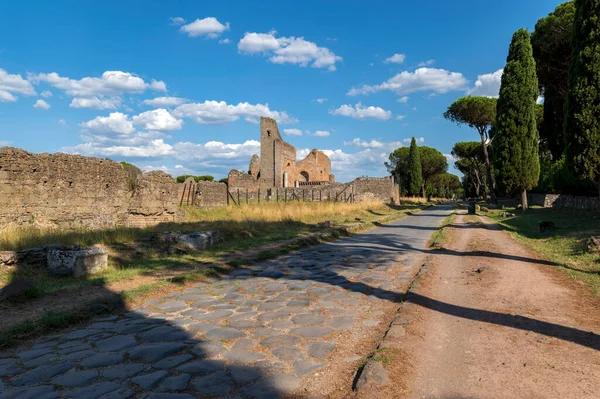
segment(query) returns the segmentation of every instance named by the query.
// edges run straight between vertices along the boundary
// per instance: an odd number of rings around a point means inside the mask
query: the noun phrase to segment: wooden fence
[[[227,189],[227,205],[237,205],[253,203],[270,202],[337,202],[356,203],[356,195],[353,185],[347,185],[340,191],[324,188],[280,188],[258,189],[256,192],[248,189]]]

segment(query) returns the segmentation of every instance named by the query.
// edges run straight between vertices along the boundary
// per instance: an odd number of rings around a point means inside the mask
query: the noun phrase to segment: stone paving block
[[[63,360],[79,360],[93,356],[97,354],[95,351],[91,350],[82,350],[84,351],[80,351],[68,354],[69,355],[61,356],[62,361]]]
[[[207,313],[194,317],[194,320],[201,321],[217,320],[225,318],[233,314],[234,313],[230,310],[218,310],[220,311],[216,311]]]
[[[183,349],[186,348],[186,344],[170,342],[168,343],[157,343],[140,345],[134,348],[129,351],[129,358],[132,360],[137,360],[149,362],[155,362],[162,359]]]
[[[183,391],[187,389],[191,376],[188,374],[180,374],[180,375],[168,377],[161,381],[159,385],[155,390],[162,392],[168,392]]]
[[[196,399],[196,397],[192,395],[184,393],[157,393],[151,392],[153,393],[149,393],[146,399]]]
[[[240,338],[242,339],[237,340],[235,344],[232,347],[232,349],[252,349],[252,348],[256,347],[256,343],[252,340],[247,338]]]
[[[88,358],[84,359],[80,362],[81,366],[89,368],[99,367],[103,367],[118,364],[124,361],[123,355],[119,353],[113,353],[110,352],[106,353],[101,353]]]
[[[354,318],[350,316],[340,316],[342,317],[337,317],[333,318],[328,321],[327,326],[335,329],[342,330],[346,330],[351,328],[354,323]]]
[[[248,364],[253,363],[260,360],[264,358],[262,354],[255,352],[243,350],[236,349],[232,349],[222,355],[224,359],[237,363]]]
[[[211,330],[219,327],[218,325],[206,322],[197,322],[186,326],[185,328],[190,331],[197,332],[207,332]]]
[[[274,348],[282,346],[294,346],[299,344],[303,341],[300,338],[292,335],[274,335],[264,339],[259,343],[270,348]]]
[[[214,342],[199,342],[192,348],[192,352],[196,355],[202,358],[206,357],[215,356],[222,353],[226,350],[221,343],[212,341]]]
[[[50,353],[30,360],[22,363],[27,368],[31,368],[46,364],[55,359],[59,357],[63,359],[69,359],[69,355],[65,356],[60,356],[54,353]]]
[[[148,365],[140,363],[129,363],[131,364],[126,364],[114,366],[104,369],[102,372],[103,377],[109,380],[116,380],[121,381],[128,378],[136,375],[140,373],[145,370],[149,369]]]
[[[105,352],[116,351],[128,348],[136,345],[137,343],[135,339],[132,335],[118,335],[113,337],[102,340],[96,342],[96,347],[100,350]]]
[[[273,397],[279,397],[276,395],[281,395],[292,392],[299,388],[301,381],[298,377],[288,374],[275,374],[266,377],[243,389],[244,394],[253,399],[259,399]]]
[[[39,366],[22,374],[17,375],[10,380],[10,383],[15,386],[33,385],[41,383],[51,378],[64,373],[74,367],[75,363],[74,361],[59,361],[52,364],[48,364]]]
[[[254,320],[247,320],[241,319],[243,320],[236,320],[228,323],[228,326],[234,328],[241,329],[256,328],[260,328],[264,327],[264,324],[258,321]]]
[[[326,363],[317,363],[310,360],[301,360],[294,363],[294,372],[299,376],[304,376],[315,372],[326,365]]]
[[[210,373],[218,371],[223,369],[222,361],[214,360],[198,360],[185,363],[177,367],[177,370],[185,373],[202,374]]]
[[[333,343],[327,342],[314,342],[309,344],[308,349],[308,354],[313,357],[322,359],[327,357],[333,350],[335,346]]]
[[[280,347],[272,351],[273,355],[274,355],[281,360],[286,361],[290,361],[301,358],[303,357],[300,349],[295,347],[289,347],[283,346],[285,347]]]
[[[231,391],[233,387],[234,383],[231,377],[224,371],[220,371],[209,375],[204,377],[199,377],[195,379],[192,383],[197,392],[202,395],[222,395],[227,393]]]
[[[175,367],[182,363],[192,360],[193,356],[189,354],[183,354],[166,358],[158,362],[153,364],[153,367],[159,369],[170,369]]]
[[[257,379],[263,376],[263,373],[255,368],[249,366],[237,365],[229,365],[228,369],[233,378],[237,384],[244,385]]]
[[[76,389],[70,392],[69,396],[74,399],[94,399],[102,397],[104,398],[108,394],[118,390],[122,387],[120,385],[112,382],[101,382],[96,384],[90,385],[86,387]]]
[[[0,394],[0,399],[12,399],[16,398],[21,399],[53,399],[58,397],[58,394],[54,390],[53,386],[47,386],[43,385],[45,386],[26,387],[16,389],[11,391],[4,394]]]
[[[53,349],[51,348],[45,348],[41,349],[37,349],[24,352],[17,354],[17,357],[23,361],[26,361],[40,357],[49,353],[53,351]]]
[[[146,332],[140,336],[140,340],[147,342],[162,342],[179,341],[183,341],[192,338],[194,335],[178,327],[177,327],[167,325],[154,328]]]
[[[131,382],[137,385],[145,390],[149,390],[153,388],[156,384],[168,376],[168,372],[165,370],[160,370],[153,373],[148,374],[140,375],[131,379]]]
[[[56,378],[51,381],[52,384],[59,385],[65,387],[80,387],[86,385],[93,380],[98,377],[98,372],[95,370],[83,370],[81,371],[72,371]]]
[[[300,336],[304,338],[312,339],[321,338],[329,335],[333,332],[330,328],[315,326],[308,326],[304,327],[298,327],[291,330],[292,333]]]
[[[239,338],[244,336],[244,333],[236,329],[232,328],[217,328],[212,330],[211,330],[205,334],[206,339],[210,340],[214,340],[225,341],[234,339]]]
[[[101,330],[95,329],[83,329],[74,331],[62,336],[63,341],[64,340],[69,340],[85,338],[85,337],[101,332]]]
[[[293,323],[301,325],[322,325],[325,321],[325,316],[314,314],[308,313],[301,314],[293,315],[291,319]]]

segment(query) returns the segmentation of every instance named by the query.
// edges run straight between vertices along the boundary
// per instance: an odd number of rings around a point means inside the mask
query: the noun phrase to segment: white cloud
[[[228,44],[230,43],[230,39],[226,38],[224,39],[222,39],[217,42],[220,44]]]
[[[325,98],[319,98],[314,101],[318,102],[320,104],[326,103],[325,102],[329,99]]]
[[[405,54],[401,54],[397,53],[392,56],[388,58],[383,62],[388,63],[392,63],[401,64],[405,62],[406,56]]]
[[[387,120],[392,117],[392,112],[384,109],[380,107],[370,106],[364,108],[360,102],[353,107],[350,105],[343,105],[337,109],[330,111],[330,114],[335,115],[351,117],[360,120],[372,118],[372,119]]]
[[[435,63],[435,61],[434,59],[430,59],[426,61],[419,62],[418,66],[420,67],[429,66]]]
[[[400,97],[397,101],[400,103],[407,103],[409,99],[409,97],[407,96],[404,96]]]
[[[28,75],[29,80],[35,83],[46,82],[55,87],[64,91],[69,95],[76,97],[112,96],[121,95],[124,93],[141,93],[148,89],[159,91],[166,91],[166,86],[164,82],[153,80],[149,83],[145,82],[143,79],[128,72],[116,71],[105,71],[100,78],[94,77],[86,77],[79,80],[75,80],[61,76],[57,73],[41,74],[32,74]]]
[[[283,129],[284,134],[286,135],[301,136],[302,134],[302,130],[294,128],[291,128],[287,129]]]
[[[408,94],[416,92],[429,91],[433,91],[441,94],[456,90],[461,90],[465,89],[468,82],[462,74],[457,72],[450,72],[444,69],[426,68],[420,68],[412,72],[408,71],[404,71],[378,85],[364,85],[360,87],[349,90],[347,94],[352,96],[354,95],[375,93],[381,91],[392,91],[398,94]]]
[[[116,156],[138,158],[155,158],[169,156],[173,156],[174,154],[172,146],[166,143],[161,139],[155,139],[146,144],[137,146],[118,145],[114,146],[101,146],[91,142],[86,143],[71,147],[62,148],[64,152],[93,156],[98,156],[111,157]]]
[[[480,75],[478,76],[476,81],[474,87],[468,90],[467,93],[468,95],[477,96],[494,97],[498,97],[500,88],[502,73],[503,75],[503,69],[500,69],[492,73]]]
[[[119,112],[113,112],[107,117],[97,117],[92,120],[80,124],[84,131],[96,134],[111,134],[109,133],[128,134],[133,133],[135,130],[132,122],[127,115]]]
[[[544,103],[544,96],[540,96],[542,95],[538,96],[537,100],[536,101],[537,104],[541,104]]]
[[[177,26],[185,24],[186,20],[184,18],[180,17],[172,17],[171,19],[170,17],[171,25]]]
[[[5,140],[0,140],[0,147],[8,146],[13,142]]]
[[[39,98],[33,106],[35,108],[46,110],[50,109],[51,107],[47,102]]]
[[[182,104],[187,101],[185,98],[173,97],[157,97],[153,99],[148,99],[143,101],[143,104],[158,107],[163,107],[174,106]]]
[[[144,112],[132,118],[133,124],[142,126],[144,130],[159,131],[170,131],[179,130],[182,128],[183,122],[181,119],[177,119],[170,114],[164,107],[150,111]]]
[[[456,159],[453,155],[449,154],[445,154],[445,153],[443,154],[446,159],[448,163],[453,163],[457,160]]]
[[[296,118],[291,117],[284,111],[274,111],[270,110],[268,104],[250,104],[246,102],[235,105],[229,104],[224,101],[207,101],[203,103],[194,103],[179,105],[172,113],[177,117],[186,117],[191,119],[198,123],[207,124],[224,124],[236,121],[241,117],[252,123],[256,123],[260,116],[272,117],[280,123],[294,123],[298,122]]]
[[[42,97],[47,98],[52,96],[53,94],[52,92],[48,91],[44,91],[39,95]]]
[[[318,137],[326,137],[330,136],[330,132],[328,131],[322,130],[318,130],[314,132],[316,133],[311,134],[313,135],[311,136]]]
[[[365,141],[359,138],[355,138],[351,141],[344,141],[344,145],[349,146],[355,146],[365,148],[380,148],[384,147],[384,143],[373,139],[369,141]]]
[[[394,118],[397,120],[401,120],[405,119],[405,115],[399,115]]]
[[[416,137],[415,140],[417,144],[421,144],[424,143],[425,140],[424,137]],[[411,144],[412,138],[405,138],[401,141],[406,144]]]
[[[26,96],[31,96],[37,94],[30,82],[22,78],[21,74],[10,74],[0,67],[0,102],[13,102],[18,101],[14,94],[18,94]]]
[[[59,119],[58,122],[59,125],[63,127],[66,127],[67,125],[66,121],[63,119]]]
[[[216,38],[220,36],[224,31],[228,31],[230,28],[229,23],[223,24],[219,22],[216,18],[212,17],[208,17],[203,19],[197,19],[193,22],[189,24],[181,26],[180,31],[187,33],[189,37],[205,36],[209,38]]]
[[[114,97],[103,99],[97,97],[87,98],[76,97],[71,100],[70,107],[73,108],[84,108],[104,110],[105,109],[115,109],[121,105],[122,98],[118,97]]]
[[[331,71],[336,71],[335,63],[343,59],[327,48],[318,46],[314,43],[306,40],[302,37],[275,37],[276,33],[274,30],[268,33],[263,33],[247,32],[238,44],[238,50],[242,53],[250,54],[261,53],[267,56],[272,63],[283,64],[288,63],[295,64],[305,67],[310,63],[312,67],[319,68],[326,68]]]
[[[416,111],[417,109],[417,107],[415,107],[411,108],[412,111]]]

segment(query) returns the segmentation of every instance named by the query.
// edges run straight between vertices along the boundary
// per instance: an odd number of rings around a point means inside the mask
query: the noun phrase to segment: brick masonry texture
[[[554,207],[588,210],[600,210],[600,199],[597,197],[591,197],[575,196],[556,194],[528,194],[528,201],[529,205],[533,205],[542,206],[547,208]]]

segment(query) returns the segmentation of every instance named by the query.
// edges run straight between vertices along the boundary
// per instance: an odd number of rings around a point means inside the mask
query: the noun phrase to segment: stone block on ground
[[[361,372],[355,386],[355,390],[359,391],[362,389],[370,386],[375,387],[380,387],[386,384],[389,380],[387,371],[381,363],[369,360]]]
[[[162,234],[160,238],[162,241],[178,245],[181,247],[192,250],[202,250],[207,249],[221,241],[221,237],[219,231],[205,231],[203,232],[197,232],[185,234],[186,233],[172,232],[167,232]]]
[[[53,274],[57,275],[66,276],[83,277],[104,271],[108,266],[108,254],[107,249],[96,247],[90,248],[64,249],[54,249],[48,251],[47,262],[48,271]]]
[[[593,253],[600,253],[600,236],[592,236],[594,237],[590,237],[587,243],[587,246],[588,252]]]

